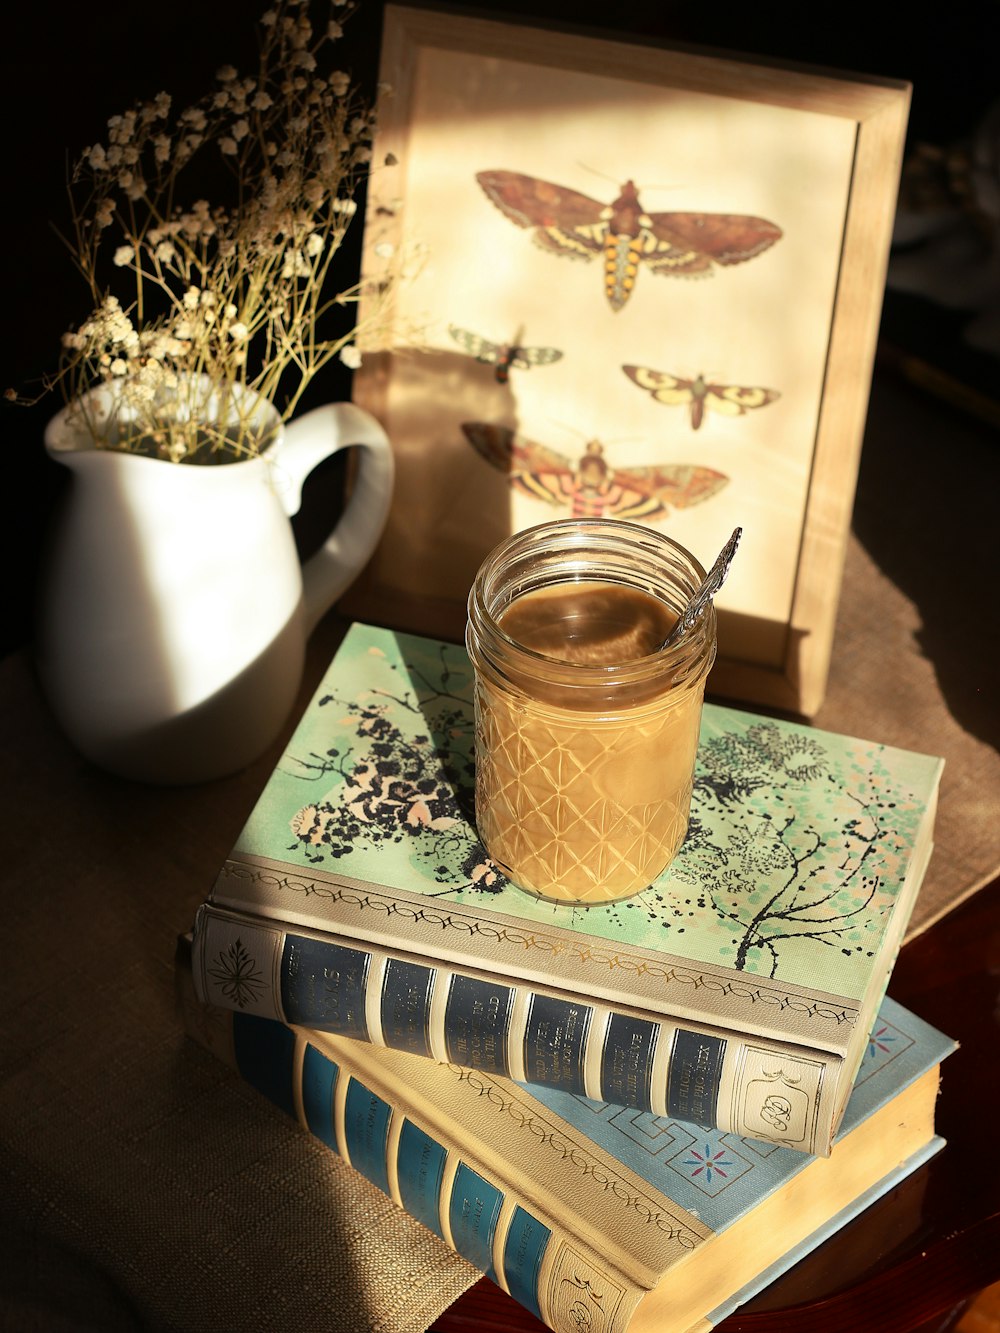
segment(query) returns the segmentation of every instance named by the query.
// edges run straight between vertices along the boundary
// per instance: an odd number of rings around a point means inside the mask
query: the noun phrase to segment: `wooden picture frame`
[[[736,525],[744,528],[741,549],[719,599],[719,655],[709,681],[710,694],[811,717],[823,700],[860,455],[909,105],[909,85],[629,43],[451,12],[389,4],[383,32],[379,123],[365,217],[365,272],[382,272],[390,254],[400,274],[379,339],[364,348],[353,396],[384,424],[397,454],[397,487],[389,523],[377,553],[341,609],[394,627],[456,639],[463,633],[466,595],[483,556],[508,532],[575,512],[603,512],[660,526],[708,566]],[[607,270],[602,245],[608,232],[638,234],[638,251],[622,243],[617,270]]]

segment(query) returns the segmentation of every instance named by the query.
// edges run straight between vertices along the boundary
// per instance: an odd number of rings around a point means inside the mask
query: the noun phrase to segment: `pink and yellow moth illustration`
[[[603,444],[592,439],[576,462],[560,452],[535,442],[519,440],[510,428],[491,423],[473,422],[461,424],[467,440],[488,463],[508,476],[509,485],[518,492],[557,507],[568,509],[571,517],[600,518],[613,517],[642,520],[665,518],[672,509],[685,509],[708,499],[728,484],[728,477],[714,469],[688,464],[657,464],[646,466],[612,468],[605,459]]]

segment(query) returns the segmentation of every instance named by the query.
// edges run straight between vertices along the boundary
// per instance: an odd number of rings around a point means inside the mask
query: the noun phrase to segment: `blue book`
[[[943,1147],[933,1125],[941,1065],[955,1043],[887,997],[880,1010],[833,1151],[824,1158],[553,1089],[526,1085],[468,1068],[198,1002],[188,981],[185,1014],[187,1030],[272,1101],[558,1333],[685,1333],[718,1321]]]
[[[930,854],[941,760],[709,703],[704,711],[688,836],[673,863],[648,890],[622,902],[586,908],[542,901],[511,886],[485,853],[473,823],[473,673],[463,647],[355,623],[337,652],[197,916],[194,934],[194,979],[202,1001],[532,1083],[816,1154],[829,1153]]]

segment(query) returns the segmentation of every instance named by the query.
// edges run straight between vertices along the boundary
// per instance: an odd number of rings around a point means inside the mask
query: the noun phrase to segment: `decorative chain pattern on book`
[[[941,760],[708,704],[705,709],[688,838],[671,867],[643,894],[615,905],[574,907],[543,902],[512,887],[485,855],[472,818],[474,774],[472,672],[463,648],[355,624],[338,652],[242,832],[195,925],[195,978],[202,999],[563,1088],[827,1153],[929,856]]]
[[[361,883],[326,875],[317,868],[308,878],[249,854],[245,861],[228,860],[221,870],[214,897],[243,896],[255,901],[277,893],[284,895],[290,912],[297,912],[292,894],[323,899],[332,913],[339,906],[365,914],[397,919],[413,926],[427,926],[481,941],[488,947],[511,945],[524,951],[541,951],[547,963],[565,954],[582,967],[594,967],[610,975],[625,974],[634,979],[648,978],[665,984],[714,992],[718,997],[747,1001],[753,1006],[768,1006],[784,1013],[803,1015],[810,1020],[827,1019],[834,1025],[855,1025],[858,1007],[835,1003],[757,978],[749,980],[742,973],[693,967],[672,956],[565,938],[563,931],[505,923],[482,911],[472,912],[401,902],[395,893],[381,893]],[[227,885],[230,879],[244,884]]]

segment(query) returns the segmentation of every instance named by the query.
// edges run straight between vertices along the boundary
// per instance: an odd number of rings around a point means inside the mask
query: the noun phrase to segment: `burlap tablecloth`
[[[279,753],[281,742],[243,774],[198,788],[157,790],[101,775],[76,756],[55,729],[38,694],[26,653],[0,662],[5,953],[0,982],[0,1330],[78,1333],[82,1330],[246,1330],[419,1333],[478,1275],[183,1036],[173,1008],[173,957],[176,934],[186,929]],[[828,698],[817,724],[946,756],[937,849],[913,923],[918,930],[997,873],[1000,760],[995,752],[996,598],[991,586],[957,595],[959,576],[976,555],[991,558],[997,456],[991,438],[886,385],[874,398]],[[314,635],[300,700],[303,707],[344,626],[331,616]]]
[[[96,772],[70,751],[43,711],[26,658],[18,656],[0,664],[4,768],[4,899],[7,947],[0,983],[0,1215],[6,1233],[0,1253],[0,1330],[101,1329],[252,1330],[417,1333],[479,1275],[425,1230],[182,1035],[175,1012],[173,958],[177,933],[187,928],[280,750],[233,778],[187,790],[131,785]],[[331,620],[311,644],[308,692],[335,644],[339,626]]]
[[[875,377],[850,540],[848,546],[827,695],[814,724],[945,758],[936,830],[936,849],[911,920],[910,938],[993,878],[1000,869],[1000,612],[997,505],[1000,494],[1000,435],[887,377]]]

